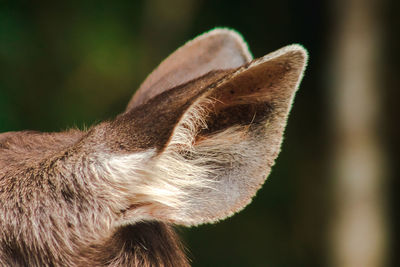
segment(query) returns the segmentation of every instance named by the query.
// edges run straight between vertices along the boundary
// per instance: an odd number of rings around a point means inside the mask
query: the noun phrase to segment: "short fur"
[[[289,46],[262,58],[252,61],[246,45],[237,33],[224,29],[217,29],[191,41],[169,57],[150,75],[130,102],[126,111],[112,120],[98,124],[86,131],[72,130],[60,133],[14,132],[0,134],[0,266],[189,266],[182,247],[171,226],[175,224],[188,226],[214,222],[230,216],[247,205],[264,182],[279,152],[286,120],[308,58],[305,50],[297,45]],[[163,83],[171,77],[170,83]]]

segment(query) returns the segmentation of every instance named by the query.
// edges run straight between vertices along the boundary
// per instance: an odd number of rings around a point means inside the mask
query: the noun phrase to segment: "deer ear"
[[[148,100],[164,91],[185,83],[201,76],[213,70],[220,70],[236,68],[251,61],[252,57],[245,42],[239,34],[233,30],[222,28],[217,28],[201,35],[181,47],[168,57],[147,77],[129,103],[126,110],[127,111],[148,101]]]
[[[146,202],[135,206],[131,211],[127,210],[125,216],[140,214],[143,218],[149,218],[187,226],[213,222],[230,216],[244,208],[252,199],[267,177],[280,150],[284,129],[294,96],[303,75],[307,59],[307,53],[300,45],[292,45],[253,61],[235,70],[226,72],[225,76],[217,82],[213,82],[185,111],[171,131],[171,135],[161,152],[156,155],[148,166],[146,172],[146,181],[158,181],[156,190],[146,198]],[[155,201],[162,195],[162,200]]]

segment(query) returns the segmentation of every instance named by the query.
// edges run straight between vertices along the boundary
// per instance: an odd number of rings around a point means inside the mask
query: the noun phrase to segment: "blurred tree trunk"
[[[353,0],[345,1],[339,0],[335,2],[334,14],[337,18],[336,33],[331,40],[333,55],[333,64],[334,82],[331,94],[333,101],[333,129],[335,129],[334,156],[333,166],[335,171],[333,183],[333,198],[334,209],[331,228],[331,266],[353,267],[355,266],[372,267],[384,266],[387,262],[387,245],[388,239],[386,213],[386,192],[385,187],[386,179],[385,162],[380,133],[381,107],[382,98],[380,84],[382,65],[380,61],[381,55],[382,26],[380,19],[380,12],[383,2],[378,0]]]

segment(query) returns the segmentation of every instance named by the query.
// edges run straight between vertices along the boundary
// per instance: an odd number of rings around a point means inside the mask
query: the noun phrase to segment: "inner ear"
[[[209,113],[207,120],[207,127],[200,130],[197,136],[196,141],[202,140],[208,136],[216,133],[221,132],[233,126],[246,126],[257,125],[264,122],[268,117],[271,113],[272,107],[270,103],[265,102],[265,103],[240,104],[229,106],[225,106],[217,104],[216,105],[213,111]],[[232,117],[231,114],[237,114],[237,116]]]
[[[198,134],[197,139],[202,139],[206,136],[212,134],[217,133],[235,125],[240,126],[265,123],[276,107],[283,106],[287,106],[287,102],[291,101],[290,96],[293,92],[293,87],[287,86],[285,78],[292,68],[289,62],[281,61],[268,61],[270,62],[253,63],[240,69],[228,77],[225,82],[216,89],[207,97],[213,101],[207,106],[208,112],[206,121],[207,127],[201,129]]]

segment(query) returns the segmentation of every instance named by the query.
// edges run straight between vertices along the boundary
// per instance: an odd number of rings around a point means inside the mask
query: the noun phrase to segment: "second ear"
[[[252,57],[250,52],[246,44],[240,34],[233,30],[225,28],[217,28],[199,36],[183,45],[168,57],[147,77],[129,103],[126,110],[127,111],[146,102],[151,98],[163,92],[164,91],[183,84],[192,80],[200,77],[211,71],[233,69],[251,61]]]

